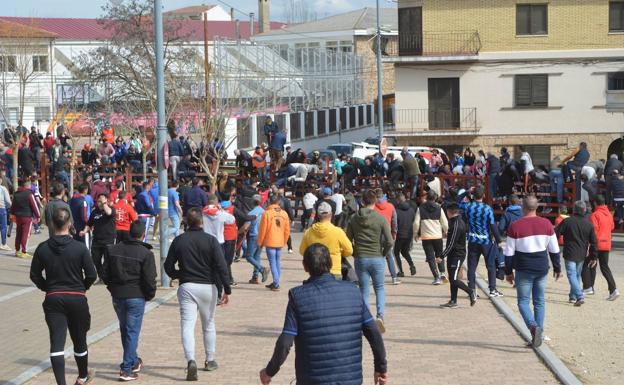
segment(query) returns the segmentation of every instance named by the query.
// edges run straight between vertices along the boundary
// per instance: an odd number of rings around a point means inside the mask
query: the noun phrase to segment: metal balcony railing
[[[388,40],[384,50],[385,56],[473,56],[478,54],[481,48],[481,41],[478,31],[450,32],[426,32],[417,34],[403,33],[399,32],[398,39],[394,39]]]
[[[393,117],[394,125],[388,128],[393,131],[402,132],[446,131],[453,131],[458,132],[467,131],[478,131],[477,112],[477,108],[459,108],[457,109],[398,109],[394,111]]]

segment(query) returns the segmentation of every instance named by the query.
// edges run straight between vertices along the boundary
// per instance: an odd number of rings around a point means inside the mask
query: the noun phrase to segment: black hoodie
[[[397,221],[397,239],[411,239],[413,236],[413,225],[415,218],[416,213],[413,207],[407,202],[403,202],[396,205]]]
[[[76,241],[69,235],[54,236],[39,245],[34,254],[30,271],[30,279],[39,289],[48,293],[55,292],[77,292],[84,293],[96,280],[97,274],[89,251],[83,243]],[[45,277],[41,274],[45,270]]]

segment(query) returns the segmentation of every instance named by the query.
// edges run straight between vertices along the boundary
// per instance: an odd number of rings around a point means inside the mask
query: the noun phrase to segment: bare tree
[[[289,0],[286,4],[286,16],[288,24],[297,23],[303,23],[317,20],[317,13],[312,7],[313,2],[308,1],[304,0]]]

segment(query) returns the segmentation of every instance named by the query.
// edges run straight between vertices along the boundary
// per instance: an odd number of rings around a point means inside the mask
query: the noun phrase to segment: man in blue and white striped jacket
[[[555,280],[561,278],[560,252],[556,234],[553,225],[546,219],[537,216],[538,201],[536,197],[530,196],[523,200],[524,217],[514,223],[509,227],[505,250],[506,262],[506,279],[510,284],[516,283],[518,307],[523,318],[532,335],[532,347],[538,347],[542,344],[545,312],[545,290],[549,269],[549,258],[553,266]],[[530,307],[529,301],[533,294],[533,312]]]

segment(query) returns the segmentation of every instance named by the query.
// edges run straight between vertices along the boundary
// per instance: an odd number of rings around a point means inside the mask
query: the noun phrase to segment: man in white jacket
[[[428,190],[426,197],[426,202],[421,205],[417,210],[413,228],[414,230],[414,240],[422,239],[422,244],[426,257],[428,263],[434,278],[433,285],[439,285],[443,282],[448,283],[448,280],[445,274],[445,269],[444,262],[436,264],[435,257],[440,257],[443,252],[443,239],[446,235],[448,230],[448,221],[446,216],[440,205],[436,202],[437,194],[432,190]]]
[[[203,209],[203,231],[213,236],[217,239],[220,245],[224,245],[224,224],[232,224],[236,222],[235,217],[222,209],[218,204],[218,197],[214,194],[210,194],[208,197],[208,204]]]

